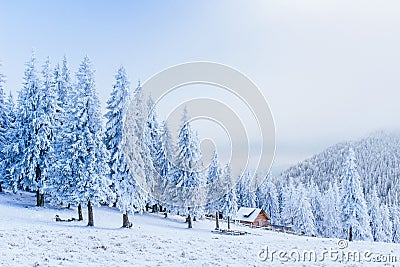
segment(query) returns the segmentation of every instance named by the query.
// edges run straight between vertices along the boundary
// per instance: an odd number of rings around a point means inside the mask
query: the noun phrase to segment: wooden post
[[[230,216],[228,216],[228,230],[230,230]]]

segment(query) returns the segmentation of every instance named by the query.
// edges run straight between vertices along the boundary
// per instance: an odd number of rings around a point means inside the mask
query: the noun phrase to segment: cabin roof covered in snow
[[[241,207],[236,214],[234,220],[236,220],[248,222],[254,222],[254,221],[259,214],[262,213],[266,216],[269,221],[270,217],[266,214],[264,210],[257,208]]]

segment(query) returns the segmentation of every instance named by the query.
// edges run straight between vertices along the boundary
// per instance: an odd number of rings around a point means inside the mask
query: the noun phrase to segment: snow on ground
[[[28,193],[0,193],[0,265],[5,266],[153,266],[349,266],[400,266],[400,244],[361,242],[340,242],[339,246],[349,246],[343,249],[338,248],[338,239],[326,239],[292,235],[260,229],[252,229],[234,224],[231,228],[252,232],[248,235],[229,236],[212,233],[214,222],[207,219],[195,222],[192,229],[188,229],[183,217],[177,216],[164,217],[157,214],[134,215],[134,229],[121,229],[122,215],[115,209],[107,207],[94,208],[95,227],[87,227],[85,222],[54,222],[56,213],[63,219],[77,217],[76,207],[70,210],[47,206],[43,208],[35,207],[35,195]],[[303,261],[303,253],[315,251],[318,261]],[[373,263],[368,261],[382,254],[389,263]],[[289,252],[294,257],[299,254],[301,261],[284,262]],[[353,262],[353,252],[360,256],[362,262]],[[339,261],[343,254],[350,255],[350,260]],[[269,257],[264,261],[259,259],[265,259],[267,247]],[[84,218],[87,210],[84,209]],[[221,224],[226,228],[226,223]]]

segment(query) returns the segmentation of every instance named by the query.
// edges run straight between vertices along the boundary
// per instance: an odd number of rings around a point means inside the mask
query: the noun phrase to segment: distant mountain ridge
[[[350,147],[354,150],[357,161],[358,171],[361,177],[361,181],[365,195],[369,193],[371,189],[375,186],[379,197],[387,204],[394,203],[399,203],[399,197],[397,192],[400,192],[400,133],[377,132],[359,140],[340,143],[330,147],[322,152],[311,157],[289,168],[281,173],[277,178],[277,182],[287,183],[291,177],[294,183],[301,181],[306,184],[311,180],[315,182],[321,191],[325,191],[334,180],[340,182],[345,170],[343,166]]]

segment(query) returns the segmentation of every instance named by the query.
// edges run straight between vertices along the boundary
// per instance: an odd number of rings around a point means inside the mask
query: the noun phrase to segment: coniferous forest
[[[240,207],[256,207],[264,209],[270,217],[273,225],[291,227],[295,232],[311,236],[344,238],[351,240],[368,240],[400,243],[399,177],[400,173],[400,138],[394,134],[378,133],[357,141],[338,144],[317,155],[298,164],[275,176],[269,173],[257,173],[265,178],[263,183],[254,191],[249,190],[252,170],[245,170],[236,184],[230,183],[209,188],[215,191],[221,190],[221,197],[203,206],[204,198],[215,193],[197,189],[204,185],[211,185],[222,178],[226,181],[234,181],[230,165],[221,166],[216,150],[209,167],[198,173],[176,166],[193,166],[202,160],[199,140],[189,121],[190,110],[184,111],[176,143],[166,121],[159,121],[152,99],[144,99],[140,84],[131,85],[125,69],[121,66],[115,73],[115,80],[111,95],[106,104],[107,111],[103,114],[97,93],[94,67],[88,57],[84,58],[76,71],[70,70],[66,56],[61,63],[52,64],[47,58],[40,65],[33,54],[26,64],[23,83],[16,97],[9,94],[4,75],[0,74],[0,157],[1,163],[0,190],[36,192],[36,206],[53,205],[78,207],[77,220],[83,220],[83,210],[87,209],[89,227],[95,225],[92,206],[107,205],[119,208],[123,227],[131,227],[130,215],[151,209],[187,217],[188,227],[192,227],[191,221],[211,214],[222,213],[223,218],[233,218]],[[169,182],[163,192],[178,200],[179,206],[161,202],[141,187],[137,180],[144,177],[151,181],[156,174]],[[133,129],[133,138],[130,142],[132,149],[129,156],[133,165],[128,163],[124,145],[123,131],[127,123]],[[178,194],[177,188],[194,188],[190,194]],[[134,110],[129,110],[129,104],[134,102]],[[146,119],[142,114],[151,114]],[[129,112],[129,120],[124,119]]]

